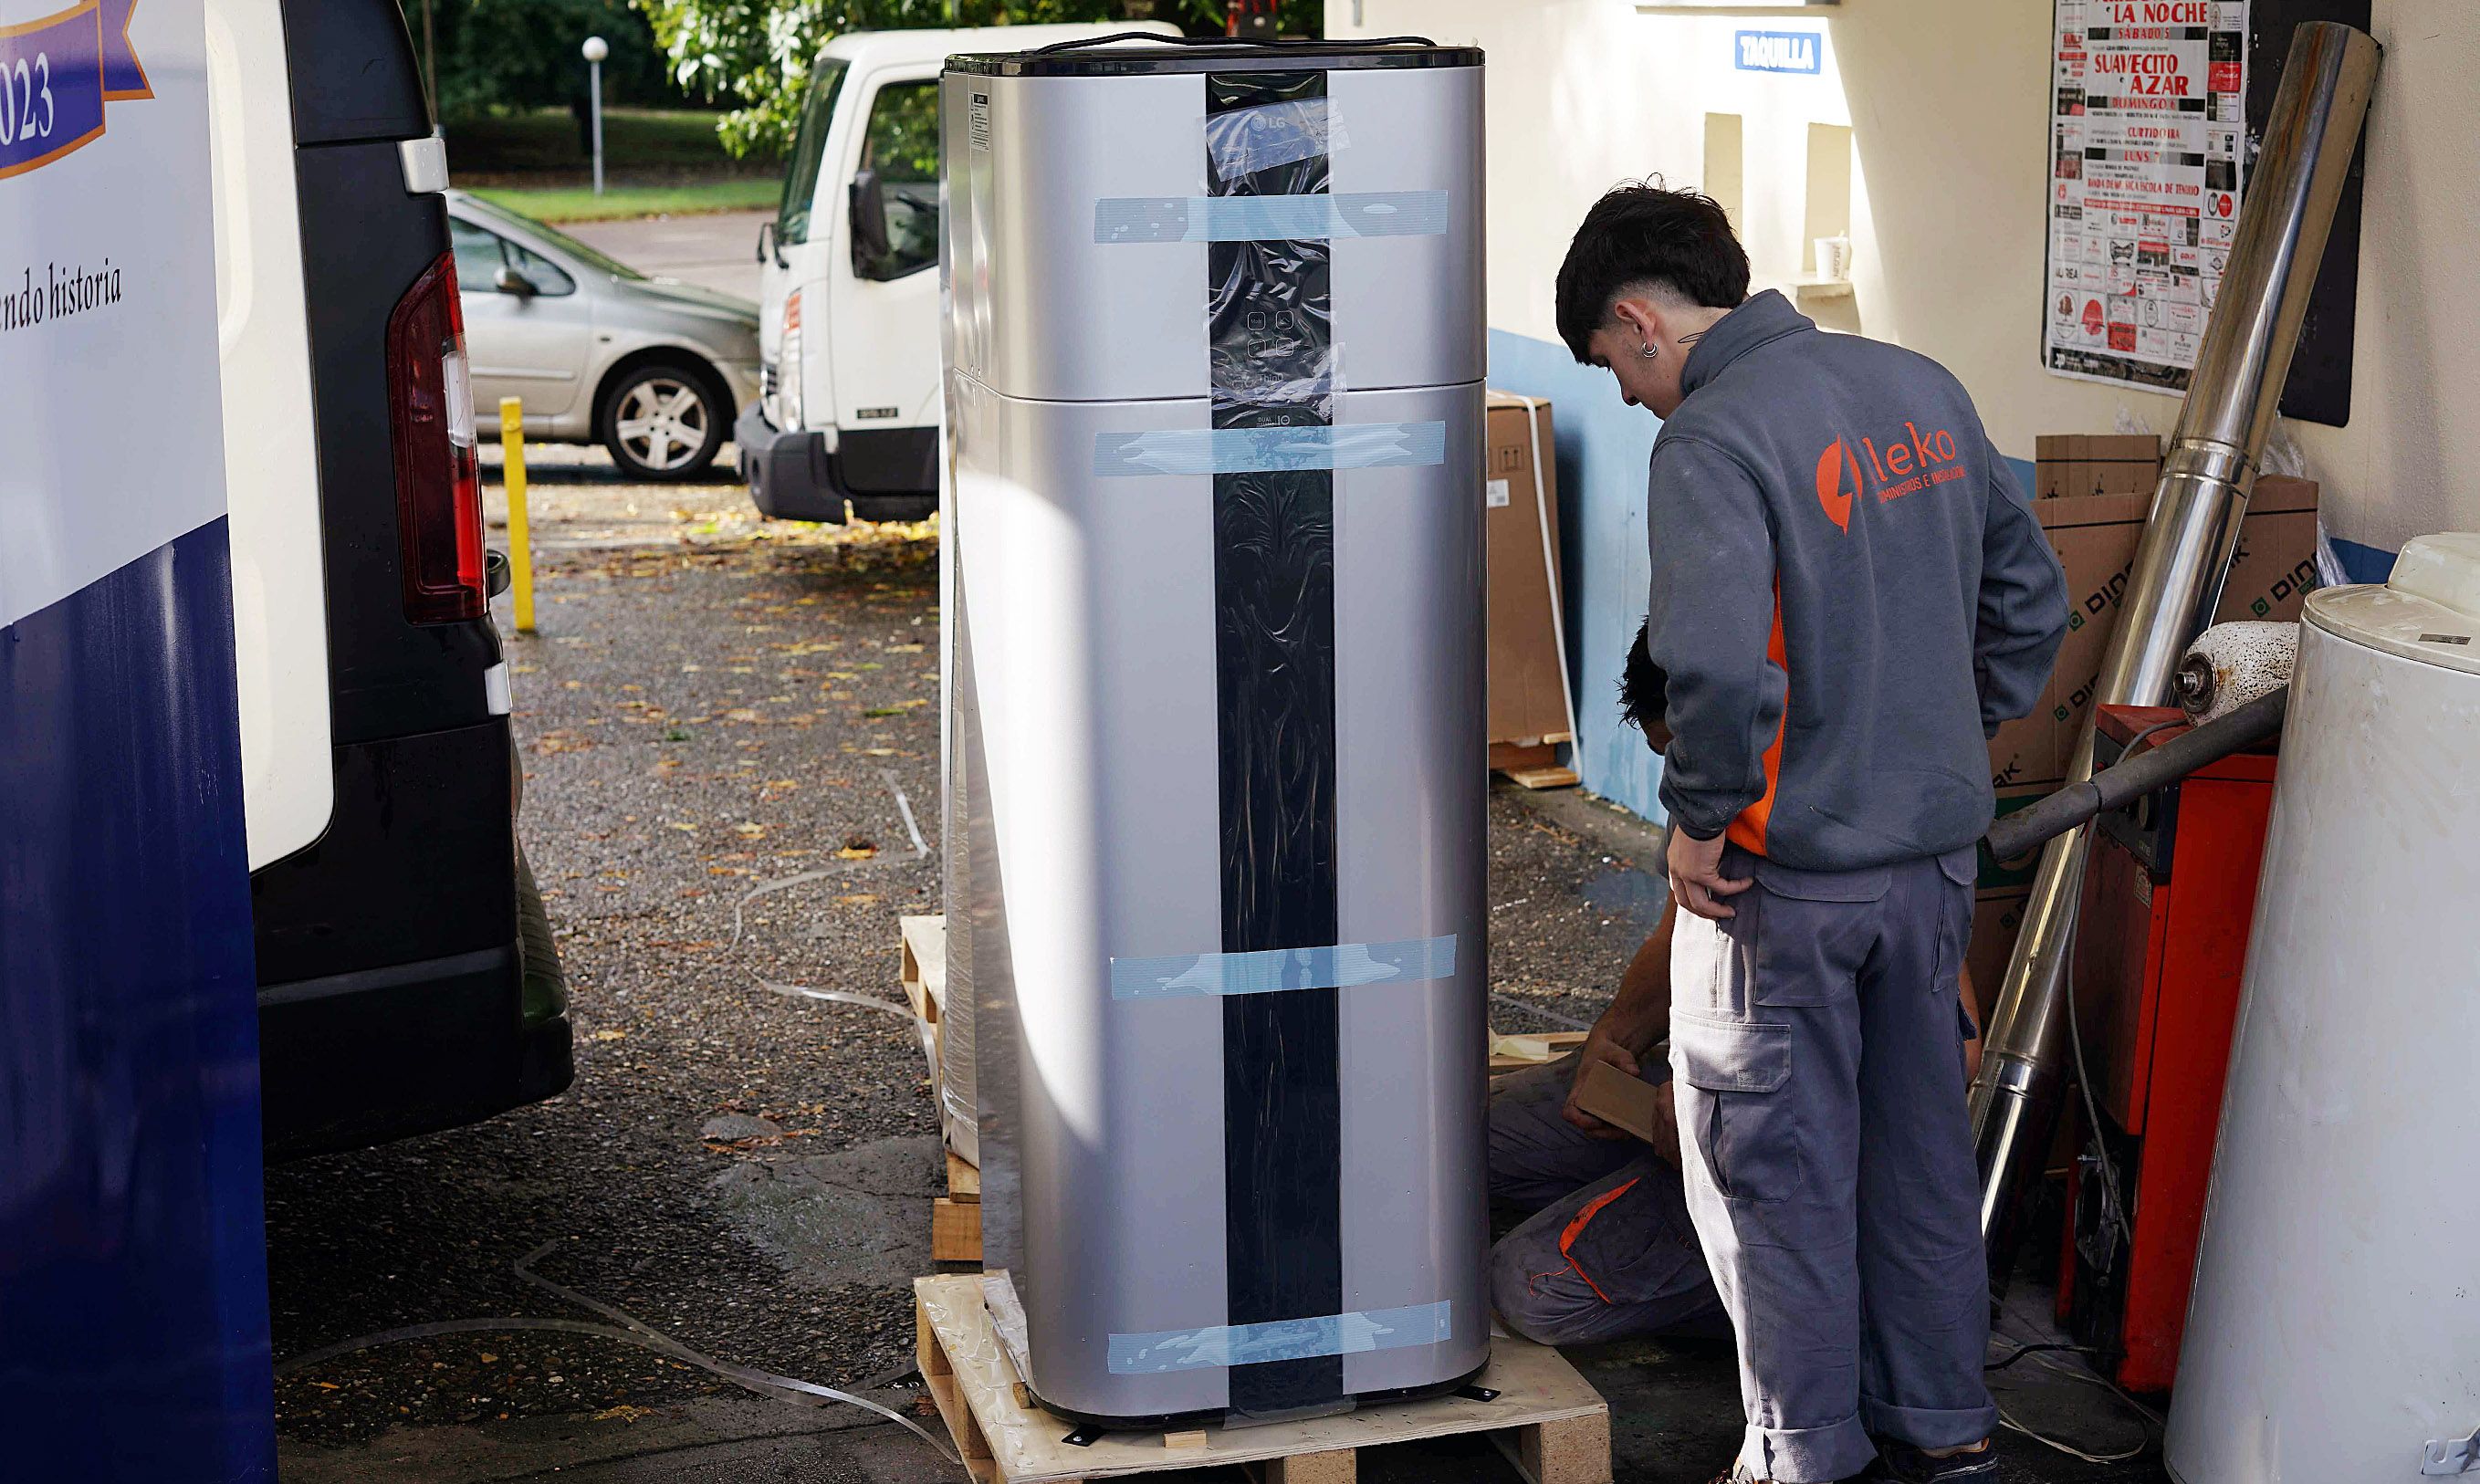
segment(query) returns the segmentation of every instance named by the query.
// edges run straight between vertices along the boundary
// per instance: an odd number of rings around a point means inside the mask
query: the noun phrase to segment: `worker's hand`
[[[1719,874],[1719,864],[1726,839],[1719,834],[1709,840],[1696,840],[1681,829],[1672,829],[1666,857],[1667,870],[1673,895],[1683,909],[1709,920],[1725,920],[1736,914],[1726,900],[1753,884],[1749,880],[1728,881]]]
[[[1675,1167],[1681,1164],[1681,1150],[1674,1105],[1672,1082],[1666,1080],[1659,1086],[1656,1095],[1653,1148],[1659,1157]]]
[[[1606,1062],[1632,1076],[1639,1075],[1640,1065],[1636,1057],[1622,1044],[1597,1028],[1578,1051],[1574,1079],[1561,1115],[1571,1125],[1592,1138],[1613,1140],[1624,1139],[1630,1137],[1625,1131],[1613,1127],[1584,1111],[1577,1102],[1576,1090],[1589,1065],[1595,1062]]]

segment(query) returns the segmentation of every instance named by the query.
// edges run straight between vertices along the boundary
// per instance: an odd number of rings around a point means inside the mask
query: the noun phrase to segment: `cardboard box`
[[[1522,398],[1492,391],[1485,415],[1485,527],[1487,561],[1486,664],[1487,740],[1493,743],[1537,744],[1572,741],[1560,642],[1559,527],[1550,406],[1537,400],[1529,412]]]
[[[1575,1093],[1577,1104],[1584,1112],[1647,1143],[1657,1143],[1656,1133],[1659,1083],[1645,1081],[1605,1062],[1594,1061],[1584,1067]]]
[[[2070,603],[2069,627],[2044,698],[2028,716],[2004,725],[1991,743],[1992,778],[2000,786],[2062,780],[2090,708],[2151,503],[2150,491],[2143,494],[2073,497],[2035,501],[2033,507],[2065,571]],[[2269,475],[2258,480],[2215,620],[2295,620],[2314,580],[2317,486],[2310,481]]]
[[[2152,435],[2042,435],[2036,439],[2035,496],[2044,499],[2108,494],[2151,494],[2157,483],[2160,460],[2159,441]]]

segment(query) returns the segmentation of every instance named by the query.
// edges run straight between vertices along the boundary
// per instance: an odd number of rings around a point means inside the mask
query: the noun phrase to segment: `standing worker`
[[[1671,1081],[1663,1057],[1668,1035],[1672,944],[1679,913],[1674,900],[1629,962],[1617,989],[1576,1054],[1492,1079],[1488,1109],[1488,1175],[1491,1201],[1524,1210],[1528,1217],[1491,1247],[1490,1266],[1494,1308],[1511,1329],[1537,1343],[1557,1346],[1636,1339],[1727,1336],[1731,1331],[1686,1206]],[[1578,1097],[1585,1071],[1598,1061],[1657,1084],[1650,1146],[1595,1118]],[[1626,661],[1620,691],[1622,715],[1660,753],[1670,737],[1663,718],[1665,680],[1649,659],[1641,627]],[[1969,974],[1957,970],[1965,1016],[1977,1023],[1977,1007]],[[1979,1044],[1976,1029],[1965,1044],[1965,1082],[1976,1067]]]
[[[1747,1426],[1728,1480],[1817,1484],[1860,1474],[1899,1481],[1995,1480],[1995,1408],[1982,1379],[1989,1298],[1961,1060],[1968,1029],[1955,987],[1970,927],[1976,842],[1994,817],[1985,738],[2036,702],[2065,627],[2064,576],[1958,381],[1925,357],[1859,337],[1824,334],[1773,291],[1747,297],[1748,263],[1720,206],[1694,193],[1629,185],[1595,203],[1558,275],[1558,328],[1579,361],[1614,371],[1624,398],[1665,419],[1650,463],[1649,656],[1667,676],[1668,746],[1660,796],[1674,824],[1666,863],[1681,915],[1674,937],[1670,1034],[1688,1206],[1736,1338]]]

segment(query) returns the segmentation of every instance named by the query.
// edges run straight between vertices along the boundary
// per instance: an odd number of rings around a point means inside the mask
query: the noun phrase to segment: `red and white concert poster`
[[[2235,231],[2244,158],[2247,0],[2055,0],[2043,364],[2060,374],[2183,391]]]

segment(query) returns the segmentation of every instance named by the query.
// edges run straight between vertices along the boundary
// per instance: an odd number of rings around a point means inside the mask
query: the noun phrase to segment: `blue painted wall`
[[[225,523],[219,518],[0,631],[0,1479],[234,1483],[275,1478],[262,1207],[255,992]]]
[[[1493,387],[1549,400],[1553,405],[1567,645],[1578,729],[1572,762],[1587,787],[1657,823],[1666,818],[1656,798],[1662,762],[1637,731],[1620,722],[1615,692],[1625,654],[1644,615],[1650,576],[1645,500],[1647,464],[1660,422],[1651,413],[1623,404],[1610,372],[1577,364],[1564,346],[1493,329],[1488,336],[1488,378]]]
[[[2354,583],[2383,583],[2388,579],[2398,553],[2328,534],[2327,539],[2349,580]]]

